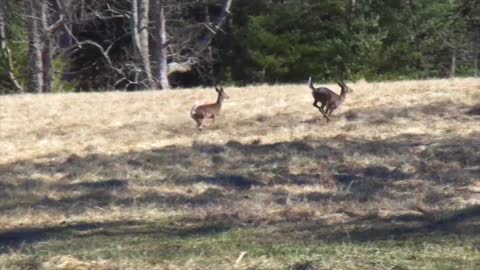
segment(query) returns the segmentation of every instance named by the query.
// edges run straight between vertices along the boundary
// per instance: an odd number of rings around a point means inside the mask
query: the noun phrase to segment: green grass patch
[[[345,237],[326,241],[318,238],[314,231],[310,232],[301,229],[297,231],[291,230],[292,224],[272,227],[256,228],[229,228],[209,225],[179,228],[149,224],[145,225],[122,226],[115,228],[84,230],[73,230],[51,235],[44,241],[40,241],[18,252],[30,258],[46,258],[59,255],[72,256],[82,261],[105,260],[113,263],[127,261],[135,263],[148,263],[154,265],[174,265],[185,266],[187,262],[201,269],[223,269],[234,264],[238,256],[243,252],[248,252],[239,264],[247,268],[258,269],[473,269],[477,269],[480,264],[480,236],[453,235],[442,233],[435,233],[399,240],[356,241]]]

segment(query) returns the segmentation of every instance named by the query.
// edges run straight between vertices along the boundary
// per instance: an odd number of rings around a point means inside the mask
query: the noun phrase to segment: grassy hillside
[[[243,88],[224,88],[230,96],[223,108],[222,115],[211,128],[198,132],[189,114],[191,106],[197,101],[214,101],[217,94],[211,89],[160,92],[106,93],[2,96],[0,102],[0,269],[478,269],[480,257],[480,79],[465,79],[372,83],[360,82],[350,85],[354,91],[328,124],[311,104],[313,100],[307,85],[260,86]],[[338,86],[330,85],[337,92]]]

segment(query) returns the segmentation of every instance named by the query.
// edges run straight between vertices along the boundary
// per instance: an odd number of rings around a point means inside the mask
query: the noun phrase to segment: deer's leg
[[[334,108],[332,104],[330,107],[329,105],[329,109],[327,115],[329,115],[329,117],[336,108],[335,106]]]
[[[204,112],[201,116],[201,117],[196,118],[196,119],[198,126],[197,128],[200,130],[202,130],[204,126],[205,115]]]
[[[198,129],[201,125],[201,122],[198,116],[196,115],[192,115],[192,119],[196,122],[197,126]]]
[[[327,123],[331,121],[330,120],[329,116],[331,113],[331,107],[328,103],[326,106],[325,115],[325,117],[327,121]]]
[[[319,108],[318,103],[318,101],[314,101],[313,106],[319,109],[319,111],[323,114],[324,118],[326,117],[328,118],[322,107],[323,107],[323,103],[321,108],[320,106]]]
[[[322,103],[322,104],[319,109],[322,113],[324,117],[325,119],[326,117],[327,122],[327,124],[330,120],[328,116],[328,108],[330,107],[328,107],[327,103]],[[327,106],[326,112],[325,110],[326,109],[324,109],[327,104]]]
[[[322,103],[321,108],[321,109],[324,114],[324,118],[327,118],[329,121],[328,116],[328,111],[329,105],[328,107],[327,103]],[[327,107],[326,109],[324,108]]]
[[[212,115],[205,114],[204,118],[202,119],[204,120],[208,118],[208,119],[212,119]],[[207,120],[206,124],[203,125],[206,127],[208,127],[213,123],[208,121]]]
[[[204,129],[203,128],[203,118],[201,121],[200,118],[197,122],[198,126],[196,127],[200,130]]]
[[[327,113],[328,109],[328,107],[326,112],[325,110],[325,104],[322,104],[322,106],[320,106],[320,110],[321,109],[323,113],[323,117],[326,118],[328,118],[328,111]]]

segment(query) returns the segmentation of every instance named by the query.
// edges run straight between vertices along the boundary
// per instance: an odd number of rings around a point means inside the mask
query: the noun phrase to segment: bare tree
[[[46,93],[51,92],[52,88],[54,72],[52,52],[53,48],[52,40],[50,39],[51,35],[49,27],[49,10],[48,1],[44,0],[40,0],[41,10],[41,18],[42,24],[41,33],[42,39],[41,37],[42,45],[42,61],[43,65],[42,69],[43,79],[42,92]]]
[[[480,52],[479,54],[480,48],[480,23],[478,23],[478,24],[474,26],[473,35],[473,60],[474,76],[477,77],[478,77],[478,67],[479,69],[478,63]]]
[[[457,60],[457,48],[453,47],[452,47],[450,67],[449,77],[452,78],[454,78],[456,74]]]
[[[29,14],[30,12],[28,28],[29,36],[29,84],[28,88],[30,92],[42,93],[43,89],[43,65],[42,56],[41,33],[41,24],[42,26],[41,15],[42,3],[38,0],[30,0],[29,3]]]
[[[155,28],[156,48],[156,65],[157,63],[156,72],[156,77],[159,83],[159,87],[162,89],[169,89],[170,87],[168,78],[168,74],[167,57],[168,57],[167,44],[168,43],[166,29],[165,6],[165,0],[155,0],[155,8],[159,14],[154,19]]]
[[[161,0],[134,0],[122,2],[116,2],[108,0],[90,1],[56,0],[29,0],[32,7],[30,16],[27,16],[30,22],[30,91],[39,92],[48,92],[52,90],[52,84],[55,72],[53,62],[53,55],[67,56],[80,55],[82,50],[87,51],[97,50],[102,58],[91,58],[78,64],[73,70],[66,73],[70,78],[81,73],[92,78],[89,82],[95,83],[94,78],[108,78],[105,87],[131,89],[158,87],[162,89],[170,88],[169,78],[175,73],[184,73],[200,66],[207,60],[211,60],[211,50],[207,51],[215,35],[220,32],[230,12],[230,7],[233,0],[225,0],[221,6],[210,3]],[[177,21],[177,13],[184,12],[186,7],[203,8],[203,5],[219,8],[220,15],[210,17],[206,14],[207,19],[199,21],[183,14]],[[93,67],[97,70],[105,68],[107,72],[113,73],[109,76],[92,72]],[[149,30],[150,21],[154,27],[153,34]],[[82,83],[85,89],[95,86]],[[91,28],[101,30],[94,33]],[[153,58],[150,54],[154,47]],[[153,37],[150,43],[150,33]],[[57,35],[58,30],[62,31]],[[41,78],[37,77],[41,73]]]
[[[134,60],[135,64],[141,64],[142,60],[142,54],[140,42],[139,31],[139,19],[138,4],[138,0],[132,0],[131,3],[131,34],[134,51]],[[135,76],[134,80],[137,85],[140,78],[139,79],[139,74],[141,71],[141,69],[135,65],[134,70],[134,76]]]
[[[190,71],[195,64],[197,64],[202,56],[209,47],[213,39],[223,27],[230,13],[230,8],[232,4],[233,0],[224,0],[220,14],[215,23],[203,22],[200,25],[205,28],[202,36],[197,39],[192,37],[192,34],[183,34],[187,37],[185,42],[175,40],[175,46],[170,46],[171,53],[170,51],[171,58],[167,66],[166,62],[168,58],[166,44],[170,44],[167,40],[167,33],[165,23],[165,0],[156,0],[157,5],[156,7],[160,13],[155,23],[156,27],[157,51],[161,51],[157,57],[157,78],[159,79],[162,90],[167,84],[169,76],[175,73],[182,73]],[[189,55],[182,54],[181,51],[190,51]]]
[[[149,88],[153,87],[154,85],[151,69],[150,60],[149,37],[149,14],[150,0],[131,0],[131,26],[132,38],[135,51],[134,55],[135,61],[135,80],[137,84],[141,84]]]
[[[145,74],[146,79],[146,83],[149,89],[154,86],[154,84],[151,69],[150,59],[149,38],[149,14],[150,0],[139,0],[138,16],[139,38],[139,50],[141,58],[143,71]]]
[[[5,29],[6,24],[6,20],[4,15],[3,6],[0,6],[0,58],[4,58],[3,59],[5,63],[5,67],[8,78],[16,91],[23,92],[23,88],[17,80],[13,72],[13,68],[11,52],[8,46],[8,42]]]
[[[230,9],[233,0],[224,0],[224,5],[223,3],[222,11],[216,23],[210,27],[209,28],[207,32],[201,41],[195,47],[194,52],[196,56],[197,56],[205,51],[208,47],[215,36],[221,29],[226,21],[230,13]]]
[[[30,0],[29,2],[30,16],[28,16],[29,20],[29,60],[30,64],[29,85],[29,91],[39,93],[51,92],[54,75],[53,56],[52,57],[54,46],[52,38],[54,34],[64,23],[64,18],[63,14],[60,14],[59,19],[52,24],[50,24],[51,18],[50,9],[48,0]]]

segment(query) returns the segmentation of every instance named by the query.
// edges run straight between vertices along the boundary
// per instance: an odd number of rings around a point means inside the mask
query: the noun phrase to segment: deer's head
[[[223,100],[224,99],[229,99],[229,96],[224,92],[226,91],[224,91],[222,86],[215,86],[215,89],[216,91],[219,95],[219,99]]]
[[[338,80],[336,81],[339,86],[341,87],[342,91],[343,92],[348,93],[352,93],[353,91],[353,89],[352,89],[346,85],[343,81],[344,80]]]

